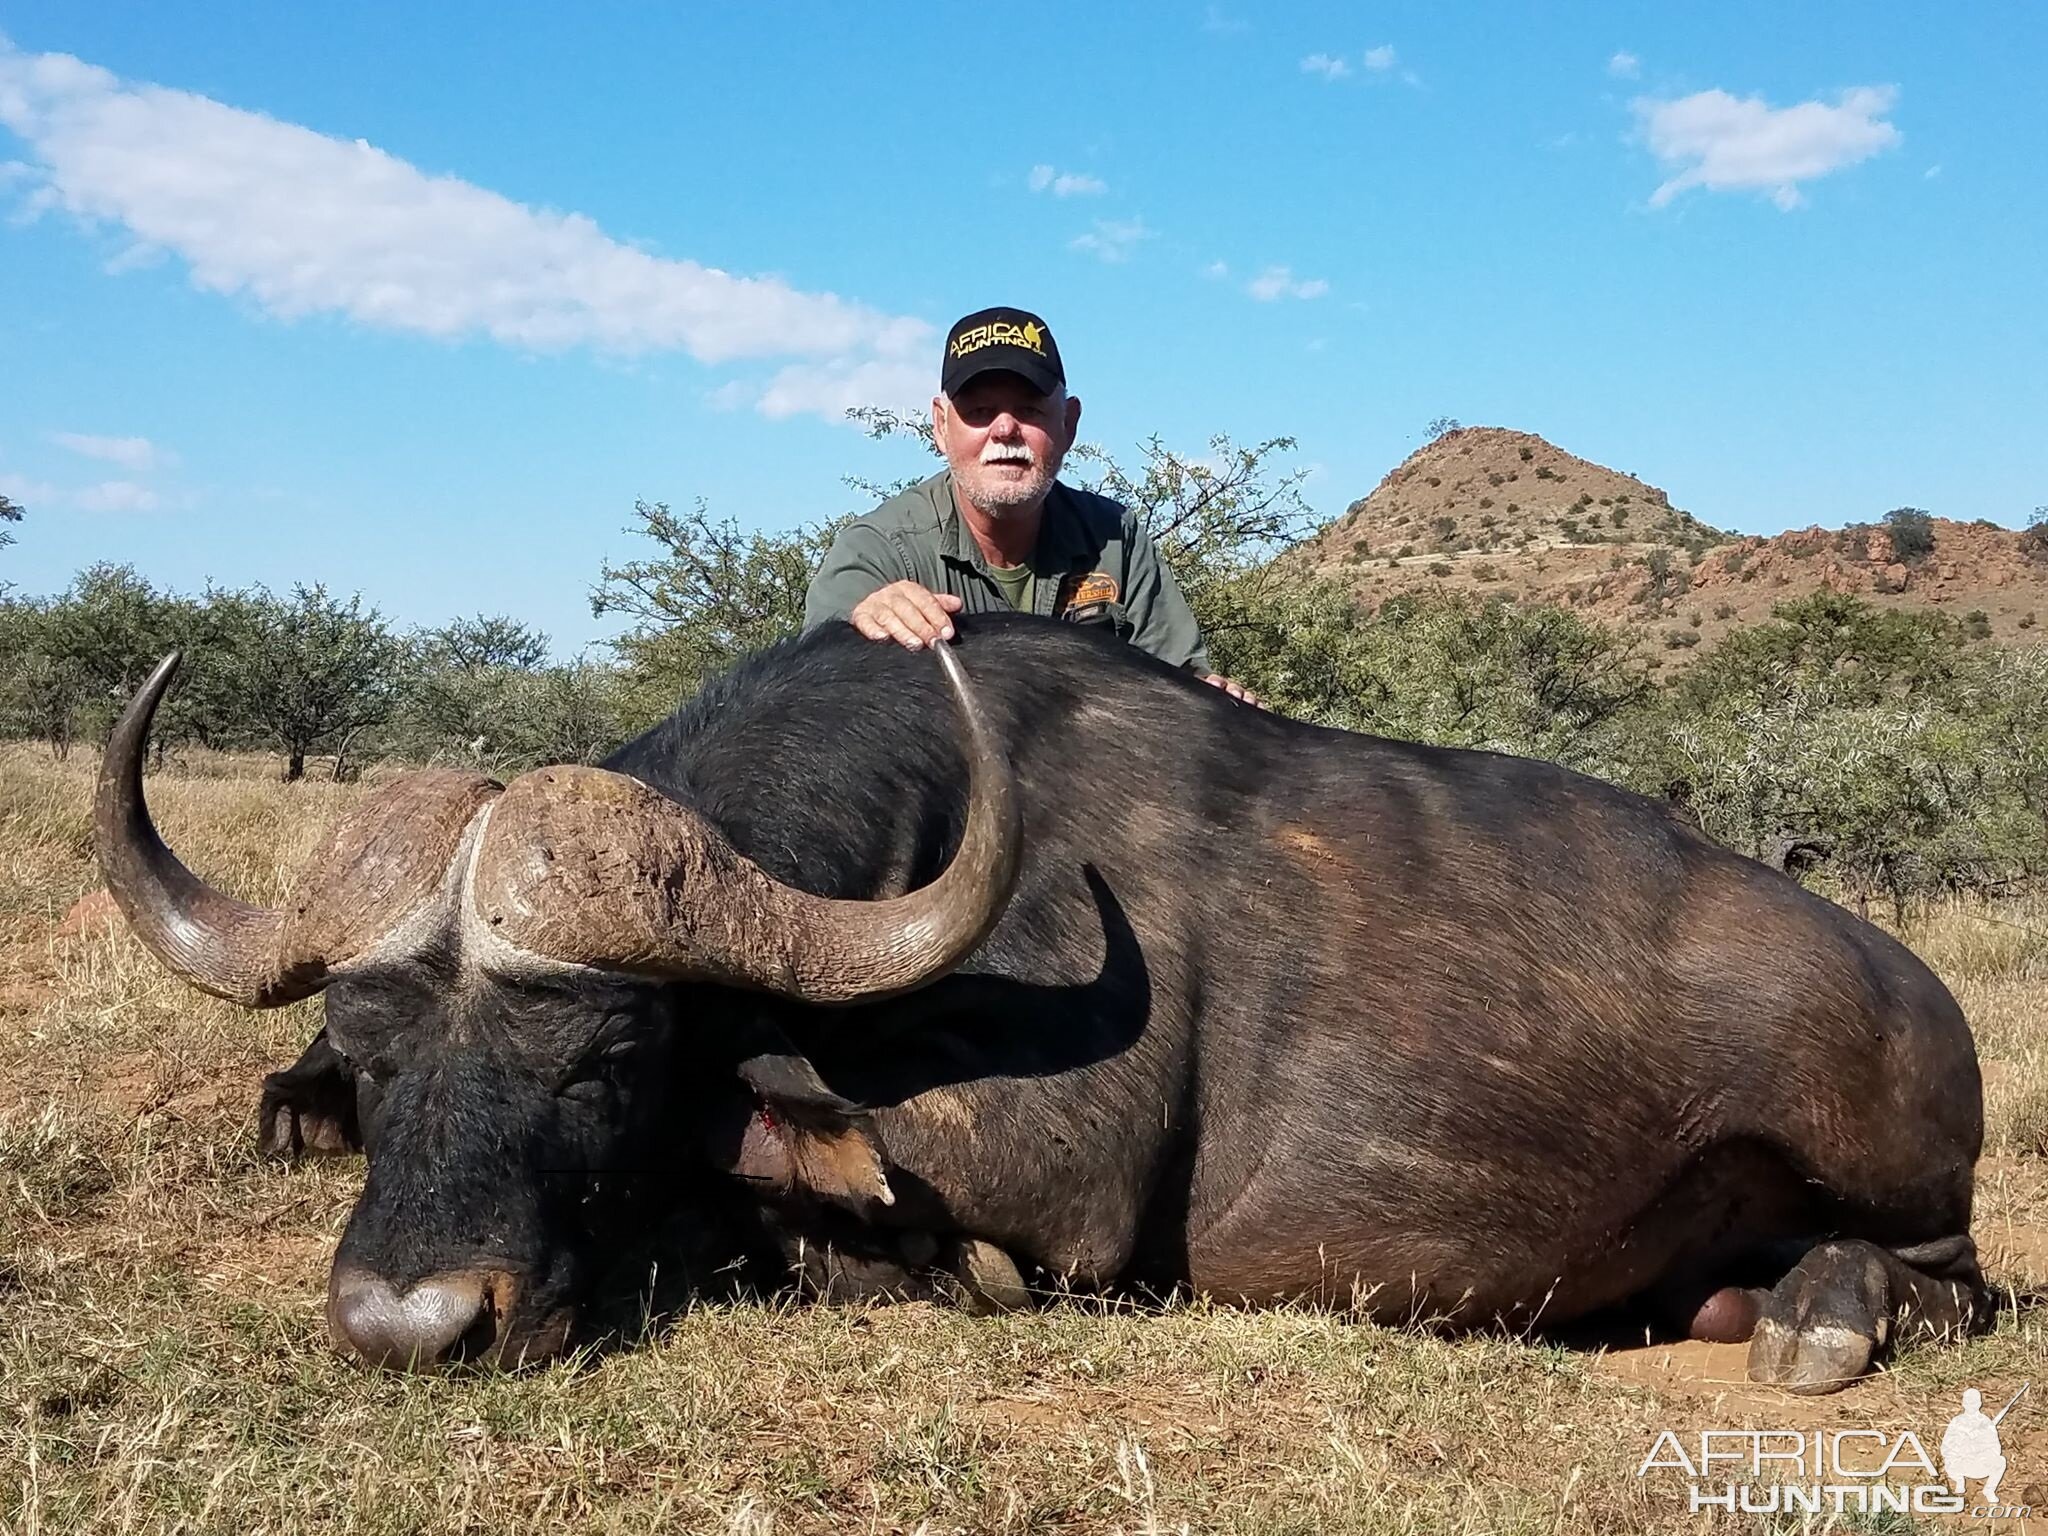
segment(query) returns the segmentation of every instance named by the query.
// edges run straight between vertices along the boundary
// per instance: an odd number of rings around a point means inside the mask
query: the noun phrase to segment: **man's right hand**
[[[959,612],[964,604],[957,595],[934,593],[915,581],[903,580],[877,590],[854,607],[848,618],[861,635],[872,640],[894,640],[914,651],[955,635],[950,616]]]

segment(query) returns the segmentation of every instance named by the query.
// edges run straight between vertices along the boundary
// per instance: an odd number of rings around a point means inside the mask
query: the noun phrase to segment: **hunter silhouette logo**
[[[1982,1411],[1982,1393],[1974,1387],[1962,1393],[1962,1411],[1951,1420],[1940,1441],[1942,1469],[1956,1495],[1963,1495],[1967,1481],[1982,1479],[1981,1503],[1995,1506],[1999,1487],[2007,1466],[1997,1427],[2031,1383],[2025,1383],[1995,1416],[1987,1417]]]

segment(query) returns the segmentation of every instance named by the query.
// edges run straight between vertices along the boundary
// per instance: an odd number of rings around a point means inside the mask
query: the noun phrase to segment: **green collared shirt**
[[[1112,500],[1056,483],[1047,499],[1032,566],[1037,579],[1027,585],[1032,613],[1106,625],[1151,655],[1205,674],[1213,671],[1195,618],[1172,574],[1133,513]],[[932,591],[960,597],[966,614],[1012,611],[980,548],[958,514],[949,471],[930,477],[842,527],[807,591],[804,628],[847,618],[859,602],[884,586],[912,579]]]

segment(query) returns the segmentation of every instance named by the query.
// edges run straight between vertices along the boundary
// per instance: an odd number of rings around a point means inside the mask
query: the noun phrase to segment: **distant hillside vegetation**
[[[2028,553],[2024,535],[1989,523],[1909,516],[1896,530],[1878,523],[1835,530],[1811,528],[1766,538],[1732,536],[1675,507],[1663,489],[1569,453],[1530,433],[1476,426],[1447,432],[1413,454],[1287,560],[1289,564],[1338,578],[1370,604],[1403,592],[1452,590],[1563,604],[1647,637],[1662,660],[1681,665],[1695,649],[1742,625],[1767,619],[1776,604],[1824,590],[1858,595],[1881,607],[1934,608],[1952,613],[1983,637],[2021,643],[2039,642],[2048,613],[2048,560]]]

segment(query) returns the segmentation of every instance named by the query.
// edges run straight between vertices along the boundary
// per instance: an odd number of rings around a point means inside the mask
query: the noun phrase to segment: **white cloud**
[[[1326,80],[1333,81],[1350,75],[1350,67],[1344,59],[1323,53],[1316,53],[1304,57],[1300,62],[1300,68],[1303,73],[1319,75]]]
[[[1296,280],[1289,265],[1273,265],[1266,268],[1246,285],[1246,291],[1253,298],[1261,302],[1272,302],[1287,298],[1309,300],[1325,296],[1329,290],[1328,282],[1320,279]]]
[[[1227,262],[1219,259],[1208,264],[1202,269],[1202,275],[1206,278],[1213,280],[1218,280],[1226,278],[1230,275],[1230,268]]]
[[[69,499],[79,509],[89,512],[145,512],[154,510],[160,505],[158,493],[147,487],[125,479],[101,482],[74,492]]]
[[[145,437],[111,437],[65,432],[52,433],[52,441],[69,451],[84,457],[116,464],[132,472],[143,472],[172,461],[172,457],[162,452]]]
[[[1218,35],[1239,35],[1251,30],[1250,23],[1239,18],[1228,15],[1219,4],[1211,3],[1206,8],[1202,31]]]
[[[1396,49],[1390,44],[1384,44],[1365,51],[1364,64],[1367,69],[1376,73],[1385,73],[1391,70],[1397,61]]]
[[[777,372],[755,402],[756,410],[775,420],[799,414],[815,414],[830,420],[843,420],[848,410],[861,405],[879,405],[917,411],[928,404],[936,389],[936,374],[930,366],[901,361],[863,361],[790,364]]]
[[[1106,183],[1096,177],[1079,173],[1059,173],[1050,165],[1040,164],[1033,167],[1027,178],[1027,184],[1032,192],[1050,192],[1056,199],[1080,195],[1100,195],[1107,191]]]
[[[197,288],[245,298],[273,317],[337,315],[376,329],[451,339],[481,336],[535,352],[583,347],[616,355],[678,349],[710,365],[754,359],[801,359],[856,375],[864,365],[921,360],[933,336],[929,324],[770,278],[742,277],[689,260],[655,256],[611,238],[586,216],[530,207],[453,176],[430,174],[361,140],[345,141],[187,92],[131,83],[63,54],[24,54],[0,39],[0,118],[32,151],[27,209],[61,212],[92,228],[117,230],[132,248],[168,251],[184,261]]]
[[[1942,165],[1938,163],[1929,167],[1924,174],[1924,179],[1938,179],[1942,173]]]
[[[1651,195],[1651,206],[1663,206],[1689,188],[1765,190],[1781,210],[1797,209],[1804,200],[1798,184],[1860,162],[1901,142],[1900,130],[1883,119],[1897,100],[1894,88],[1865,86],[1845,90],[1833,105],[1817,100],[1775,109],[1758,97],[1738,98],[1716,89],[1673,100],[1640,99],[1632,104],[1652,150],[1671,174]]]
[[[1140,217],[1127,220],[1096,220],[1092,230],[1074,238],[1070,243],[1070,249],[1091,253],[1108,263],[1120,263],[1128,260],[1138,244],[1152,237],[1155,232],[1148,228]]]
[[[1634,79],[1640,76],[1640,59],[1628,51],[1618,51],[1610,57],[1607,66],[1607,71],[1610,76],[1622,79]]]
[[[29,511],[59,502],[63,495],[57,487],[46,482],[31,480],[18,474],[0,473],[0,495]]]

